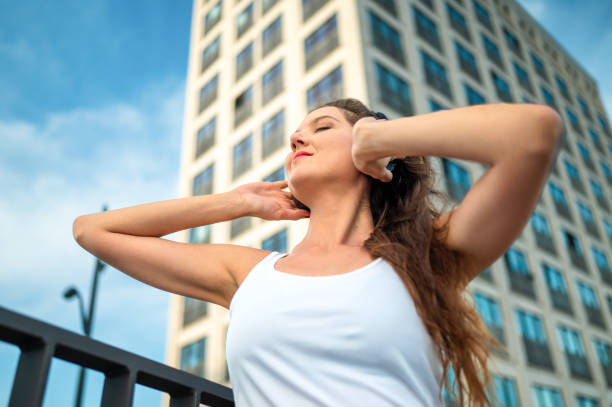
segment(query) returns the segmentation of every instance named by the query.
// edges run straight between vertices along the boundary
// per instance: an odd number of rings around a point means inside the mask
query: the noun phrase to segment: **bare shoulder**
[[[229,256],[227,257],[230,262],[228,269],[235,283],[234,291],[240,286],[248,274],[255,266],[272,252],[267,250],[243,246],[227,244],[218,245],[228,252]]]

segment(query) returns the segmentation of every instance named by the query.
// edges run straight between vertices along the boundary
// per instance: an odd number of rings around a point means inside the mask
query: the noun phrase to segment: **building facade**
[[[469,285],[477,309],[496,338],[508,349],[493,356],[497,398],[506,406],[612,406],[612,192],[612,131],[594,79],[514,0],[194,0],[186,93],[180,181],[183,196],[224,192],[247,182],[284,180],[284,159],[289,150],[289,136],[314,106],[339,97],[355,97],[391,119],[481,103],[546,103],[557,110],[565,122],[565,142],[530,221],[509,250]],[[217,305],[175,295],[171,298],[166,363],[231,387],[225,357],[225,341],[230,311]],[[308,220],[274,222],[248,217],[184,231],[181,240],[193,243],[230,243],[287,252],[304,237]],[[442,188],[456,205],[487,168],[484,164],[451,158],[433,157],[432,162]],[[453,405],[453,399],[445,394],[447,405]]]

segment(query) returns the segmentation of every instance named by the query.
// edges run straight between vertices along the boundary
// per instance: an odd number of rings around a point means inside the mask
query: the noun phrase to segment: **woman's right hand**
[[[266,220],[298,220],[303,218],[309,216],[309,212],[305,210],[297,208],[292,198],[291,192],[282,190],[289,185],[286,180],[271,182],[257,182],[241,185],[230,191],[236,193],[247,206],[249,215],[259,217]]]

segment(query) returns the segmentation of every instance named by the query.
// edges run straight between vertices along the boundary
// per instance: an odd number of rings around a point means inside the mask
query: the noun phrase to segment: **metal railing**
[[[137,355],[87,337],[0,307],[0,341],[11,343],[20,348],[20,354],[9,399],[9,407],[41,407],[53,357],[98,371],[105,375],[101,403],[101,407],[126,407],[132,405],[135,383],[167,393],[170,397],[170,407],[198,407],[201,403],[212,407],[223,406],[234,406],[233,390],[230,388],[166,365]]]

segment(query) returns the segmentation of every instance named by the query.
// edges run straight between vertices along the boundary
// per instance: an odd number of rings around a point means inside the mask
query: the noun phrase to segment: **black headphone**
[[[371,114],[378,119],[389,120],[388,118],[384,113],[380,112],[376,112],[372,111]],[[393,171],[394,167],[395,169],[396,162],[399,160],[393,160],[389,162],[386,167],[389,171]]]

